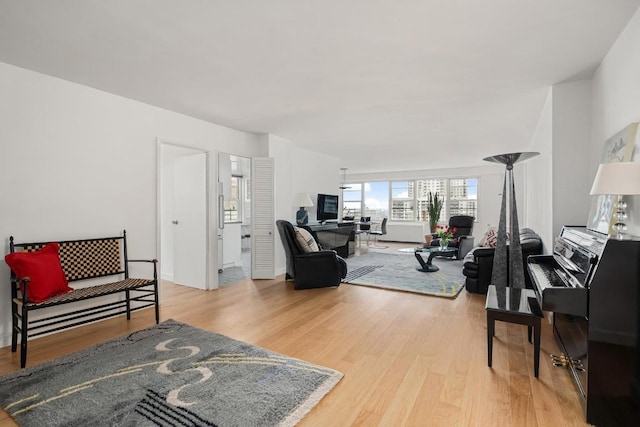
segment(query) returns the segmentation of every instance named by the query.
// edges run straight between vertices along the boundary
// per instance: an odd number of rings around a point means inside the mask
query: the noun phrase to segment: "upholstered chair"
[[[293,280],[295,289],[306,289],[328,287],[337,287],[346,276],[347,272],[346,262],[333,250],[323,250],[319,248],[318,244],[310,233],[303,229],[296,229],[290,222],[283,220],[277,220],[276,223],[286,255],[286,280]]]
[[[475,219],[471,216],[461,215],[456,216],[451,216],[449,220],[448,227],[449,230],[455,230],[453,233],[453,239],[447,246],[451,248],[456,248],[457,252],[449,254],[443,254],[442,256],[456,257],[456,259],[463,259],[468,252],[474,247],[474,237],[470,234],[472,234]],[[440,240],[437,236],[437,234],[433,234],[433,239],[430,244],[430,246],[440,246]]]
[[[384,218],[378,228],[377,225],[375,228],[370,230],[369,233],[370,237],[372,234],[374,237],[374,244],[371,248],[385,248],[388,246],[379,246],[378,243],[378,236],[382,236],[387,234],[386,223],[387,225],[387,218]]]

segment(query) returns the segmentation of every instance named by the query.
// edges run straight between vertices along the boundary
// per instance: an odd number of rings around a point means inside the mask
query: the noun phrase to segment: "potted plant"
[[[430,229],[431,233],[435,233],[437,224],[440,218],[440,214],[444,203],[444,199],[439,196],[438,192],[433,193],[429,191],[427,201],[427,206],[429,217]]]

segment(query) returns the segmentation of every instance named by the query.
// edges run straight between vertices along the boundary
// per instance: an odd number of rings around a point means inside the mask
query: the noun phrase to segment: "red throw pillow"
[[[4,257],[6,262],[19,279],[26,277],[31,279],[27,286],[27,297],[29,302],[39,303],[44,301],[53,296],[65,293],[73,290],[69,286],[61,266],[59,255],[59,245],[56,243],[49,243],[39,251],[31,252],[18,252],[9,254]],[[21,292],[24,292],[22,283],[20,283]]]

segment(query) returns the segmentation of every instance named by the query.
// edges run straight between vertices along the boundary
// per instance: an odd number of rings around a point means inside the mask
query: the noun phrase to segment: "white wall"
[[[315,204],[317,193],[332,194],[339,194],[339,173],[340,163],[338,159],[297,147],[290,141],[274,135],[265,136],[269,149],[269,157],[274,158],[275,168],[275,186],[276,190],[275,199],[275,219],[285,219],[295,224],[295,213],[299,208],[292,205],[294,195],[299,192],[306,192],[310,194]],[[279,236],[276,236],[275,270],[277,275],[284,274],[286,261],[284,251]],[[316,221],[316,206],[308,208],[310,222]]]
[[[552,100],[553,96],[552,89],[550,89],[532,139],[531,150],[541,154],[522,164],[526,170],[527,198],[527,207],[524,211],[525,223],[539,234],[545,245],[550,245],[554,238],[553,225],[553,213],[554,207],[552,193],[553,162],[552,153],[553,135],[552,128],[553,116]]]
[[[558,119],[553,121],[553,229],[554,235],[559,235],[562,225],[586,225],[590,204],[591,175],[589,169],[589,151],[591,99],[591,84],[590,79],[553,85],[553,116]]]
[[[640,10],[638,10],[616,41],[597,70],[592,80],[591,90],[592,94],[590,155],[589,184],[593,180],[602,155],[603,146],[605,141],[631,123],[640,121]],[[640,235],[640,196],[624,197],[628,204],[628,230],[631,234]],[[634,161],[640,161],[640,144],[637,137],[634,150]]]
[[[547,253],[551,252],[554,237],[558,235],[563,225],[586,225],[590,203],[589,150],[590,130],[591,84],[588,80],[555,84],[550,90],[531,143],[532,149],[542,154],[522,164],[527,170],[528,197],[529,201],[526,218],[543,239]]]
[[[259,144],[260,136],[230,129],[45,75],[0,63],[0,159],[4,160],[0,172],[0,235],[4,240],[4,252],[8,253],[8,237],[12,235],[21,242],[108,236],[119,233],[126,228],[128,233],[129,255],[133,258],[151,258],[159,256],[156,235],[157,186],[156,155],[156,137],[214,152],[218,150],[249,156],[267,155],[266,146]],[[10,331],[9,269],[4,262],[0,264],[0,322],[0,335],[3,345],[7,344]]]
[[[592,80],[563,83],[554,85],[542,111],[538,126],[532,138],[532,149],[543,155],[528,162],[528,219],[541,234],[548,249],[563,224],[586,225],[591,199],[589,193],[602,153],[605,141],[631,123],[640,121],[640,10],[638,10],[618,38],[597,69]],[[640,196],[625,197],[628,203],[628,230],[630,234],[640,235]],[[633,160],[640,161],[640,134],[635,141]]]

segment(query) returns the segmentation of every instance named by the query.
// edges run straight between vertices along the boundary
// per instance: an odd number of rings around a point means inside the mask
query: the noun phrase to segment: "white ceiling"
[[[240,130],[279,135],[304,147],[339,157],[350,172],[359,172],[481,165],[488,155],[527,149],[551,84],[590,76],[638,7],[640,0],[288,0],[38,0],[0,0],[0,61],[58,77]]]

